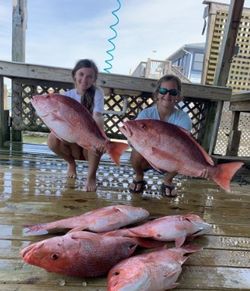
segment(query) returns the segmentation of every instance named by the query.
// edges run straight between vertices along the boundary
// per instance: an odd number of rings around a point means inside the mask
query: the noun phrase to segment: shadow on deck
[[[213,182],[199,179],[194,179],[178,176],[176,180],[179,194],[176,198],[163,198],[158,193],[158,189],[161,183],[161,176],[154,171],[147,172],[148,189],[144,195],[131,195],[128,190],[128,186],[132,179],[133,172],[128,162],[128,152],[122,158],[122,163],[120,167],[114,166],[105,155],[98,172],[99,187],[96,193],[85,193],[81,191],[86,173],[87,167],[85,162],[78,162],[78,178],[74,180],[66,178],[66,163],[49,152],[46,146],[39,146],[23,145],[21,153],[17,145],[13,145],[11,153],[8,149],[0,149],[0,286],[0,290],[19,290],[23,291],[44,290],[106,290],[106,278],[86,280],[48,273],[42,269],[25,264],[19,256],[20,249],[32,242],[43,239],[48,236],[31,236],[23,232],[23,225],[49,221],[81,214],[92,209],[114,204],[127,204],[144,207],[150,212],[152,217],[176,214],[196,213],[213,226],[211,233],[194,241],[204,247],[203,251],[192,255],[186,262],[179,280],[180,284],[176,290],[250,290],[250,231],[249,224],[250,202],[250,177],[248,168],[243,169],[232,183],[232,193],[226,193],[218,188]]]

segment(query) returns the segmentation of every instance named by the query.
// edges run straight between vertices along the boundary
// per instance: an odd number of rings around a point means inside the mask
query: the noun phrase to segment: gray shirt
[[[189,131],[191,131],[192,127],[192,123],[191,119],[188,114],[184,112],[181,110],[175,108],[174,112],[170,115],[170,117],[163,121],[165,121],[175,125],[179,126]],[[154,105],[141,111],[138,115],[136,119],[153,119],[160,120],[160,118],[158,110],[156,105]]]

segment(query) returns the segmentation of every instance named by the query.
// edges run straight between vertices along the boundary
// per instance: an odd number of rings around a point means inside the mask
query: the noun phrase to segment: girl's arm
[[[100,128],[104,130],[104,121],[103,114],[98,112],[94,112],[93,115],[93,117],[96,122]]]

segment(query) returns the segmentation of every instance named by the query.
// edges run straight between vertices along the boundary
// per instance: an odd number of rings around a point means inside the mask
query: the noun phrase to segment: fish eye
[[[146,127],[145,123],[144,125],[143,123],[141,126],[142,129],[145,129]]]
[[[113,275],[117,276],[121,273],[117,271],[113,273]]]
[[[51,259],[53,260],[57,260],[59,258],[59,254],[55,253],[51,255]]]

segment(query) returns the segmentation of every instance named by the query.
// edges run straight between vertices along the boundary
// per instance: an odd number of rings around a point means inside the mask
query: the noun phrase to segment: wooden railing
[[[167,74],[171,74],[175,75],[180,78],[181,81],[187,83],[191,83],[189,79],[181,72],[180,67],[176,66],[177,65],[172,65],[172,62],[168,60],[163,61],[161,60],[147,59],[147,61],[145,62],[140,62],[140,63],[136,68],[132,74],[133,76],[140,77],[156,79],[158,79]]]
[[[5,140],[8,126],[3,108],[3,77],[12,79],[12,126],[14,130],[49,131],[42,122],[35,114],[30,102],[32,95],[45,93],[50,91],[59,92],[72,88],[71,70],[62,68],[28,64],[0,61],[0,141],[1,145]],[[108,136],[112,138],[124,138],[119,131],[118,126],[125,118],[131,119],[135,118],[140,111],[153,103],[152,93],[156,85],[157,80],[113,74],[100,73],[96,84],[105,90],[105,129]],[[192,134],[205,149],[211,147],[210,141],[212,129],[215,125],[214,120],[215,109],[217,105],[218,101],[229,101],[231,96],[231,90],[228,88],[183,83],[182,93],[184,97],[184,101],[179,104],[179,107],[190,115],[193,125]]]

